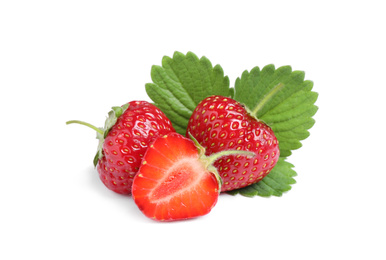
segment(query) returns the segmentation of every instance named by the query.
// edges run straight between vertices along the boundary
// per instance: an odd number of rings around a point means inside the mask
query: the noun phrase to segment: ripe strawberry
[[[253,153],[242,151],[228,151],[211,155],[210,157],[205,156],[205,150],[196,141],[196,145],[192,140],[188,139],[177,133],[170,133],[165,136],[157,138],[150,146],[145,155],[138,173],[135,177],[133,183],[132,195],[136,204],[145,215],[150,218],[161,221],[168,221],[179,220],[197,217],[209,213],[216,203],[221,189],[221,179],[212,163],[217,159],[228,154],[242,154],[251,156]]]
[[[249,114],[243,105],[233,99],[221,96],[212,96],[203,100],[195,109],[188,124],[187,130],[206,150],[207,155],[228,149],[245,150],[253,152],[257,155],[253,158],[247,158],[241,155],[231,155],[225,158],[220,159],[213,164],[218,170],[223,182],[222,191],[228,191],[244,187],[257,182],[267,175],[275,165],[279,157],[279,151],[278,142],[271,128],[264,123],[253,117]]]
[[[68,121],[67,124],[74,123],[78,123],[88,126],[97,131],[97,137],[99,140],[98,150],[94,160],[94,166],[97,166],[97,170],[100,178],[107,188],[115,192],[122,194],[130,194],[133,179],[139,168],[143,157],[150,143],[158,137],[175,131],[171,124],[170,120],[155,106],[145,101],[132,101],[121,107],[113,107],[113,110],[109,112],[109,116],[106,120],[104,128],[99,128],[81,121]]]

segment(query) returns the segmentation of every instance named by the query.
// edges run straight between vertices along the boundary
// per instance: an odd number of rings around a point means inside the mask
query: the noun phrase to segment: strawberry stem
[[[233,150],[225,150],[227,151],[223,151],[216,153],[210,155],[205,158],[206,167],[210,166],[211,165],[217,160],[222,157],[230,155],[244,155],[248,157],[254,157],[255,155],[255,153],[249,151]]]
[[[72,121],[68,121],[66,122],[67,126],[69,124],[75,123],[79,124],[84,125],[96,131],[96,132],[101,134],[102,136],[104,133],[105,132],[101,129],[96,127],[95,126],[85,122],[77,120],[70,120]]]
[[[188,135],[193,142],[198,150],[199,154],[200,160],[204,165],[206,169],[213,173],[217,180],[219,185],[219,192],[221,192],[222,180],[216,169],[213,165],[215,161],[224,156],[233,155],[244,155],[248,157],[254,157],[255,153],[249,151],[237,150],[227,150],[218,152],[210,155],[211,156],[206,156],[205,153],[205,148],[201,145],[199,143],[193,136],[189,131]]]
[[[189,131],[188,134],[190,138],[194,143],[199,152],[200,157],[201,156],[205,155],[205,148],[202,146],[201,145],[194,137]]]
[[[279,83],[273,87],[263,98],[257,105],[252,112],[252,115],[256,118],[257,118],[257,114],[266,104],[269,100],[271,100],[274,95],[282,89],[285,85],[283,83]]]

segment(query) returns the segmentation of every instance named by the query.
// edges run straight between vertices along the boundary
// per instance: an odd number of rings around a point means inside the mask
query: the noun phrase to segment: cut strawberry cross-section
[[[133,182],[132,195],[136,204],[145,215],[150,218],[161,221],[168,221],[186,219],[192,218],[204,215],[210,212],[217,202],[219,194],[221,190],[221,179],[212,163],[219,157],[235,153],[247,155],[254,155],[249,152],[239,151],[227,151],[209,156],[205,156],[205,150],[195,142],[176,133],[170,133],[162,137],[157,138],[149,148],[146,153],[143,159],[142,164]]]

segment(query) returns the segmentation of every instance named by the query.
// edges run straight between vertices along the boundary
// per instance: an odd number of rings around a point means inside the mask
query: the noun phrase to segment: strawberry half
[[[256,154],[254,158],[250,158],[240,155],[231,155],[220,159],[214,163],[223,181],[222,191],[228,191],[241,188],[250,185],[259,181],[267,175],[276,164],[280,153],[277,139],[269,126],[250,115],[244,106],[240,103],[230,98],[221,96],[212,96],[201,101],[195,109],[189,121],[186,134],[190,133],[206,150],[207,155],[230,149],[251,151]]]
[[[73,120],[67,122],[67,124],[76,123],[88,126],[97,132],[97,139],[99,139],[98,151],[94,159],[94,166],[96,166],[101,180],[108,189],[121,194],[131,194],[132,181],[140,166],[143,157],[150,143],[158,137],[175,131],[170,121],[163,112],[153,105],[145,101],[132,101],[120,107],[113,107],[109,113],[109,117],[106,120],[104,128],[98,128],[85,122]]]
[[[217,202],[221,187],[221,180],[216,170],[212,165],[214,161],[223,156],[236,153],[247,155],[252,155],[254,154],[242,151],[229,151],[222,153],[215,154],[209,157],[205,156],[205,150],[199,145],[177,133],[170,133],[162,137],[156,139],[146,152],[140,168],[133,182],[132,196],[136,204],[143,213],[149,218],[161,221],[169,221],[187,219],[204,215],[210,212]]]

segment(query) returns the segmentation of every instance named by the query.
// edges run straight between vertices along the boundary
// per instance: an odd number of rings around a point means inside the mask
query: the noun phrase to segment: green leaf
[[[231,97],[244,104],[251,115],[268,124],[273,130],[279,142],[280,156],[278,163],[265,178],[257,183],[241,189],[228,192],[232,194],[240,194],[246,196],[280,196],[286,191],[290,190],[295,181],[296,172],[291,168],[295,166],[284,160],[296,149],[302,146],[301,141],[309,136],[309,130],[315,123],[313,117],[318,109],[315,105],[318,94],[312,91],[313,83],[308,80],[304,80],[305,73],[301,71],[292,71],[291,66],[284,66],[276,69],[274,65],[267,65],[261,71],[259,67],[255,67],[251,70],[243,72],[241,77],[236,79],[235,88],[229,88],[229,80],[219,65],[213,67],[210,61],[205,57],[199,58],[194,54],[189,52],[185,55],[176,51],[172,58],[165,56],[162,61],[162,66],[153,66],[151,71],[152,83],[146,84],[147,94],[172,122],[174,127],[178,133],[185,135],[188,122],[193,111],[199,102],[210,95],[219,95]]]
[[[237,78],[235,85],[235,92],[234,99],[246,105],[251,114],[271,127],[279,141],[280,157],[287,157],[291,155],[292,151],[303,146],[300,142],[309,136],[308,130],[313,126],[315,121],[312,117],[317,111],[318,108],[314,105],[319,94],[312,92],[313,85],[312,81],[304,80],[305,73],[301,71],[292,71],[291,66],[285,66],[275,69],[274,65],[267,65],[261,70],[257,67],[253,68],[250,72],[244,71],[241,78]]]
[[[229,78],[225,76],[222,68],[218,65],[213,67],[210,61],[205,57],[199,58],[190,51],[185,55],[179,52],[175,52],[172,58],[165,56],[162,60],[162,66],[158,66],[154,65],[151,70],[151,76],[153,83],[146,84],[146,91],[148,95],[153,101],[157,107],[161,109],[171,121],[174,127],[178,133],[185,135],[188,122],[193,111],[200,101],[211,95],[220,95],[232,97],[234,91],[229,88]]]
[[[267,176],[266,176],[260,181],[256,183],[243,188],[227,192],[229,194],[234,195],[238,194],[249,197],[260,196],[264,197],[275,196],[282,196],[284,192],[291,190],[291,185],[297,183],[293,177],[297,175],[295,171],[292,169],[294,166],[283,158],[279,158],[279,159],[276,165]]]

